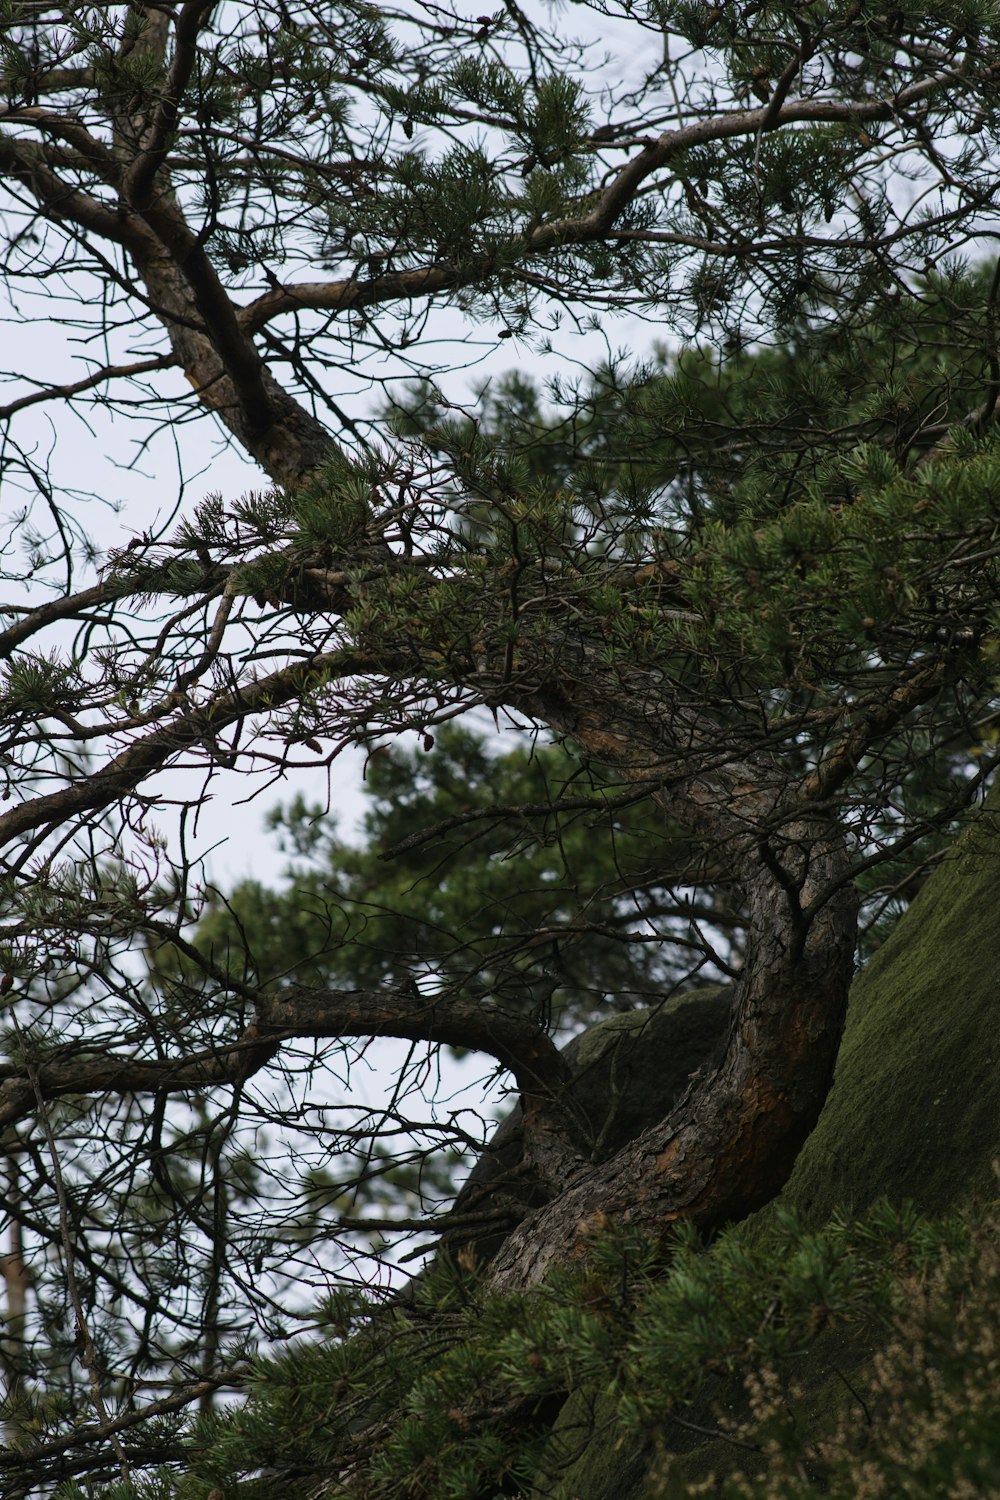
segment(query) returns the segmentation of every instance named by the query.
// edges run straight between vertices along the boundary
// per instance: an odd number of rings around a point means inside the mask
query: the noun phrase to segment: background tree
[[[674,987],[716,980],[736,963],[742,926],[737,914],[693,904],[691,897],[656,884],[667,820],[630,799],[620,811],[602,810],[601,786],[592,767],[583,782],[578,762],[559,747],[535,744],[498,755],[482,734],[448,724],[436,735],[433,752],[380,749],[367,767],[365,793],[370,802],[361,846],[340,839],[321,810],[297,801],[272,819],[292,857],[289,885],[275,889],[253,880],[213,898],[198,927],[198,944],[268,981],[289,974],[313,982],[411,986],[427,979],[505,1000],[512,1010],[526,1009],[566,1035],[583,1022],[652,1002]],[[661,930],[674,932],[671,943],[659,941]]]
[[[597,7],[635,57],[633,68],[595,67],[592,50],[511,7],[472,23],[450,12],[187,3],[145,7],[10,7],[4,12],[1,168],[7,193],[5,270],[16,305],[49,288],[73,298],[68,325],[101,348],[100,359],[8,401],[5,485],[25,490],[8,546],[21,589],[4,610],[6,1058],[0,1080],[1,1149],[22,1183],[8,1206],[30,1261],[50,1268],[28,1316],[46,1362],[19,1364],[12,1416],[39,1463],[96,1477],[174,1452],[173,1429],[134,1429],[240,1379],[249,1334],[279,1339],[355,1253],[355,1223],[328,1213],[344,1184],[383,1179],[400,1135],[415,1205],[425,1149],[475,1146],[465,1118],[405,1104],[437,1046],[481,1052],[509,1073],[523,1101],[525,1154],[546,1203],[513,1229],[489,1272],[497,1288],[530,1288],[605,1225],[660,1234],[682,1219],[701,1233],[740,1218],[779,1189],[824,1104],[856,952],[858,897],[879,882],[893,894],[971,801],[991,768],[996,580],[996,275],[963,265],[995,235],[998,34],[993,8],[837,5]],[[157,776],[182,765],[276,776],[414,731],[431,757],[438,728],[473,706],[560,743],[538,759],[545,795],[516,814],[525,857],[512,913],[435,944],[424,911],[397,923],[401,950],[373,964],[350,885],[311,917],[330,931],[290,966],[248,940],[244,963],[226,933],[191,930],[204,901],[184,837],[168,846],[153,820],[174,800]],[[723,1060],[635,1140],[597,1162],[573,1109],[566,1062],[549,1035],[551,997],[567,983],[552,924],[590,941],[620,1003],[711,955],[738,970]],[[17,429],[25,413],[69,400],[138,416],[141,437],[204,415],[259,465],[266,488],[203,503],[159,529],[143,519],[100,571],[69,481]],[[640,314],[679,346],[650,369],[615,364],[579,390],[508,385],[491,411],[455,413],[422,353],[444,304],[541,354],[558,321]],[[384,1036],[412,1043],[388,1108],[343,1114],[327,1080]],[[359,418],[343,399],[370,360],[425,382],[396,425]],[[577,867],[580,830],[595,840],[580,883],[528,911],[529,880]],[[98,1422],[92,1450],[66,1431],[86,1408]],[[629,935],[619,975],[604,969],[616,932]],[[594,1004],[590,979],[571,996],[579,1014]],[[557,864],[531,841],[562,840]]]

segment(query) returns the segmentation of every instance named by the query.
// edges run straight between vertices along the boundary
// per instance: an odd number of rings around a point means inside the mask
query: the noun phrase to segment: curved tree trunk
[[[742,859],[741,879],[751,914],[746,962],[736,986],[727,1048],[718,1069],[696,1080],[671,1113],[603,1164],[578,1168],[563,1192],[518,1225],[492,1264],[491,1278],[500,1288],[535,1283],[550,1267],[585,1252],[587,1235],[613,1221],[660,1233],[681,1218],[707,1230],[741,1218],[770,1199],[782,1186],[827,1097],[845,1017],[855,946],[857,901],[849,881],[843,836],[826,819],[814,818],[789,825],[781,866],[769,852],[750,851]],[[832,885],[835,889],[818,909],[810,910],[813,900]],[[529,1153],[535,1112],[525,1116]]]
[[[717,863],[729,863],[749,917],[745,963],[735,988],[727,1048],[719,1068],[697,1081],[663,1120],[598,1167],[582,1161],[567,1139],[565,1124],[545,1098],[525,1099],[526,1152],[555,1199],[519,1225],[492,1265],[491,1275],[499,1286],[530,1284],[554,1264],[582,1252],[588,1233],[612,1219],[658,1232],[683,1218],[707,1230],[744,1216],[778,1192],[819,1115],[832,1079],[854,966],[857,908],[845,833],[833,814],[815,810],[808,779],[799,784],[764,753],[725,761],[718,728],[696,706],[713,701],[704,681],[693,697],[679,684],[672,699],[650,687],[650,674],[620,666],[611,674],[601,670],[598,655],[581,638],[565,646],[562,676],[529,690],[495,686],[494,694],[569,736],[627,780],[658,782],[654,797]]]

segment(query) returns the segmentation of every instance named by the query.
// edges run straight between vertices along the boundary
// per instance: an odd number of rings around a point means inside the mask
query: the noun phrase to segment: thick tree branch
[[[640,153],[614,176],[591,213],[546,224],[513,243],[526,256],[550,249],[588,243],[613,233],[616,222],[647,178],[684,152],[715,141],[775,131],[794,122],[856,123],[892,119],[899,109],[918,102],[943,88],[951,79],[943,73],[902,91],[895,100],[850,101],[792,100],[774,109],[771,102],[761,108],[714,116],[667,132],[645,143]],[[240,310],[239,318],[246,330],[257,331],[279,315],[308,309],[338,313],[455,290],[488,277],[493,272],[493,261],[486,258],[459,268],[442,262],[377,277],[275,287]],[[667,241],[688,243],[679,236],[660,236]]]
[[[245,1082],[274,1058],[284,1041],[305,1038],[391,1037],[481,1051],[511,1071],[526,1098],[545,1097],[558,1111],[569,1081],[569,1069],[550,1036],[531,1018],[486,1002],[391,991],[330,990],[293,986],[257,1000],[255,1018],[237,1041],[199,1050],[187,1057],[143,1059],[107,1052],[21,1066],[11,1064],[0,1067],[0,1127],[11,1125],[36,1113],[36,1088],[44,1101],[83,1095],[176,1092]]]
[[[46,217],[57,223],[70,224],[119,245],[128,245],[133,237],[133,231],[128,222],[100,200],[64,182],[45,162],[43,147],[33,142],[16,140],[6,133],[0,132],[0,172],[18,182],[28,189]]]
[[[178,207],[160,196],[142,211],[142,217],[190,288],[190,297],[212,346],[233,386],[243,420],[254,434],[266,429],[274,422],[275,410],[265,383],[263,363],[251,340],[239,325],[234,304],[225,289],[199,237],[192,233]],[[151,270],[155,262],[143,256],[140,269]],[[156,295],[155,281],[150,276],[146,282],[152,295]],[[189,374],[201,378],[199,369],[192,369]]]
[[[161,187],[141,212],[115,213],[99,200],[68,185],[45,163],[43,148],[0,133],[0,171],[25,185],[47,217],[128,248],[145,283],[150,308],[168,331],[175,362],[182,367],[206,409],[216,413],[275,481],[293,486],[332,455],[336,446],[330,433],[266,371],[250,334],[240,326],[235,304],[223,286],[200,237],[192,232],[168,188]]]
[[[878,697],[865,706],[853,728],[801,783],[800,796],[805,801],[821,803],[832,797],[856,770],[861,759],[873,743],[904,721],[914,709],[933,699],[947,683],[952,673],[951,664],[945,656],[919,664],[887,693]]]
[[[534,1019],[486,1001],[470,1001],[454,995],[439,997],[399,992],[335,992],[297,985],[281,990],[259,1002],[257,1028],[260,1034],[305,1037],[389,1036],[465,1048],[485,1053],[513,1073],[520,1090],[530,1096],[541,1095],[558,1105],[569,1078],[567,1066],[554,1042]]]
[[[121,176],[119,164],[111,152],[74,118],[38,106],[18,106],[0,110],[0,121],[31,124],[40,131],[72,147],[79,157],[78,165],[89,167],[106,186],[117,187]]]
[[[816,122],[850,124],[893,119],[900,110],[926,99],[953,81],[950,69],[909,87],[890,100],[847,101],[798,99],[786,102],[775,112],[770,101],[761,108],[719,114],[665,133],[647,143],[642,152],[614,177],[589,215],[538,229],[531,238],[532,248],[544,248],[550,243],[564,244],[577,240],[598,238],[610,229],[634,197],[642,183],[676,156],[710,142],[772,132],[790,124]]]
[[[89,589],[55,599],[34,609],[25,609],[17,621],[0,631],[0,660],[10,657],[17,647],[55,622],[68,619],[80,618],[90,609],[118,598],[126,591],[118,580],[107,579]],[[0,615],[7,614],[7,609],[0,609]]]
[[[402,300],[409,300],[456,289],[490,272],[493,261],[485,259],[463,272],[445,262],[362,280],[352,279],[325,283],[307,283],[274,287],[240,310],[239,319],[247,331],[256,332],[276,317],[285,313],[311,309],[339,313]]]
[[[180,116],[180,105],[197,59],[197,44],[200,32],[215,6],[217,0],[185,0],[176,16],[174,31],[174,56],[163,93],[157,104],[151,125],[122,181],[122,197],[140,211],[149,206],[156,173],[163,164]]]

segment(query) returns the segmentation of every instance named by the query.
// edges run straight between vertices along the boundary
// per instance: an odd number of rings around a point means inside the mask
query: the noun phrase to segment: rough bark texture
[[[708,986],[675,995],[656,1007],[617,1014],[572,1039],[561,1051],[567,1069],[566,1090],[573,1100],[572,1115],[584,1125],[591,1161],[603,1161],[623,1149],[682,1096],[694,1075],[719,1066],[729,1028],[732,986]],[[552,1187],[540,1179],[526,1153],[525,1112],[519,1100],[498,1128],[457,1197],[453,1212],[458,1224],[442,1238],[442,1249],[452,1255],[472,1252],[478,1265],[493,1259],[516,1223],[551,1199]]]
[[[519,1225],[497,1256],[491,1276],[498,1287],[533,1284],[551,1267],[584,1252],[588,1235],[614,1220],[660,1232],[682,1217],[706,1229],[743,1217],[779,1191],[824,1104],[837,1053],[853,962],[857,903],[849,883],[841,886],[803,932],[803,911],[818,892],[843,876],[846,854],[828,833],[801,824],[799,854],[776,872],[760,853],[745,853],[743,887],[751,908],[750,937],[745,965],[736,985],[726,1052],[718,1069],[695,1083],[666,1117],[598,1167],[580,1168],[560,1196]]]
[[[663,1119],[597,1168],[563,1150],[544,1108],[526,1107],[527,1150],[540,1175],[562,1190],[553,1202],[520,1225],[497,1256],[491,1274],[498,1287],[535,1283],[552,1265],[584,1252],[587,1236],[613,1219],[662,1232],[681,1217],[707,1229],[744,1217],[780,1190],[824,1103],[839,1046],[854,958],[857,908],[844,835],[834,819],[797,802],[794,789],[766,756],[726,760],[718,754],[719,727],[685,704],[681,691],[665,697],[654,674],[621,664],[611,673],[598,669],[598,652],[579,639],[564,646],[562,679],[535,688],[505,691],[508,699],[563,732],[627,779],[660,781],[658,798],[701,848],[728,862],[749,914],[744,965],[735,985],[730,1031],[723,1061],[670,1108],[665,1098]]]
[[[168,335],[174,359],[196,391],[202,404],[214,413],[275,484],[293,488],[339,450],[330,432],[278,384],[261,359],[250,336],[244,332],[205,254],[173,205],[162,205],[157,214],[146,213],[159,233],[135,232],[129,247],[144,287]]]

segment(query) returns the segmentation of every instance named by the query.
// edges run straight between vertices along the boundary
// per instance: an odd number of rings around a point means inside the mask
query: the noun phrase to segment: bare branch
[[[347,649],[313,657],[250,683],[201,707],[184,712],[148,736],[134,743],[101,769],[63,789],[21,803],[0,816],[0,846],[8,843],[28,832],[66,823],[84,814],[106,809],[133,792],[139,784],[188,748],[209,744],[226,728],[263,710],[272,711],[292,701],[320,680],[331,680],[378,668],[365,653]],[[184,702],[184,694],[177,694],[178,706]]]
[[[76,381],[55,385],[46,385],[43,389],[26,395],[0,406],[0,420],[6,419],[27,408],[51,401],[68,399],[116,379],[127,379],[173,367],[176,363],[172,355],[165,355],[123,364],[105,366]]]
[[[569,1080],[568,1068],[553,1042],[533,1019],[487,1002],[468,1002],[452,996],[428,997],[403,992],[325,991],[295,984],[256,1001],[256,1017],[239,1039],[183,1058],[147,1060],[108,1052],[65,1062],[36,1062],[24,1069],[8,1064],[0,1066],[0,1126],[8,1126],[31,1115],[39,1100],[52,1100],[83,1095],[182,1092],[245,1082],[275,1057],[283,1041],[299,1038],[393,1037],[481,1051],[512,1071],[525,1095],[558,1101]]]

